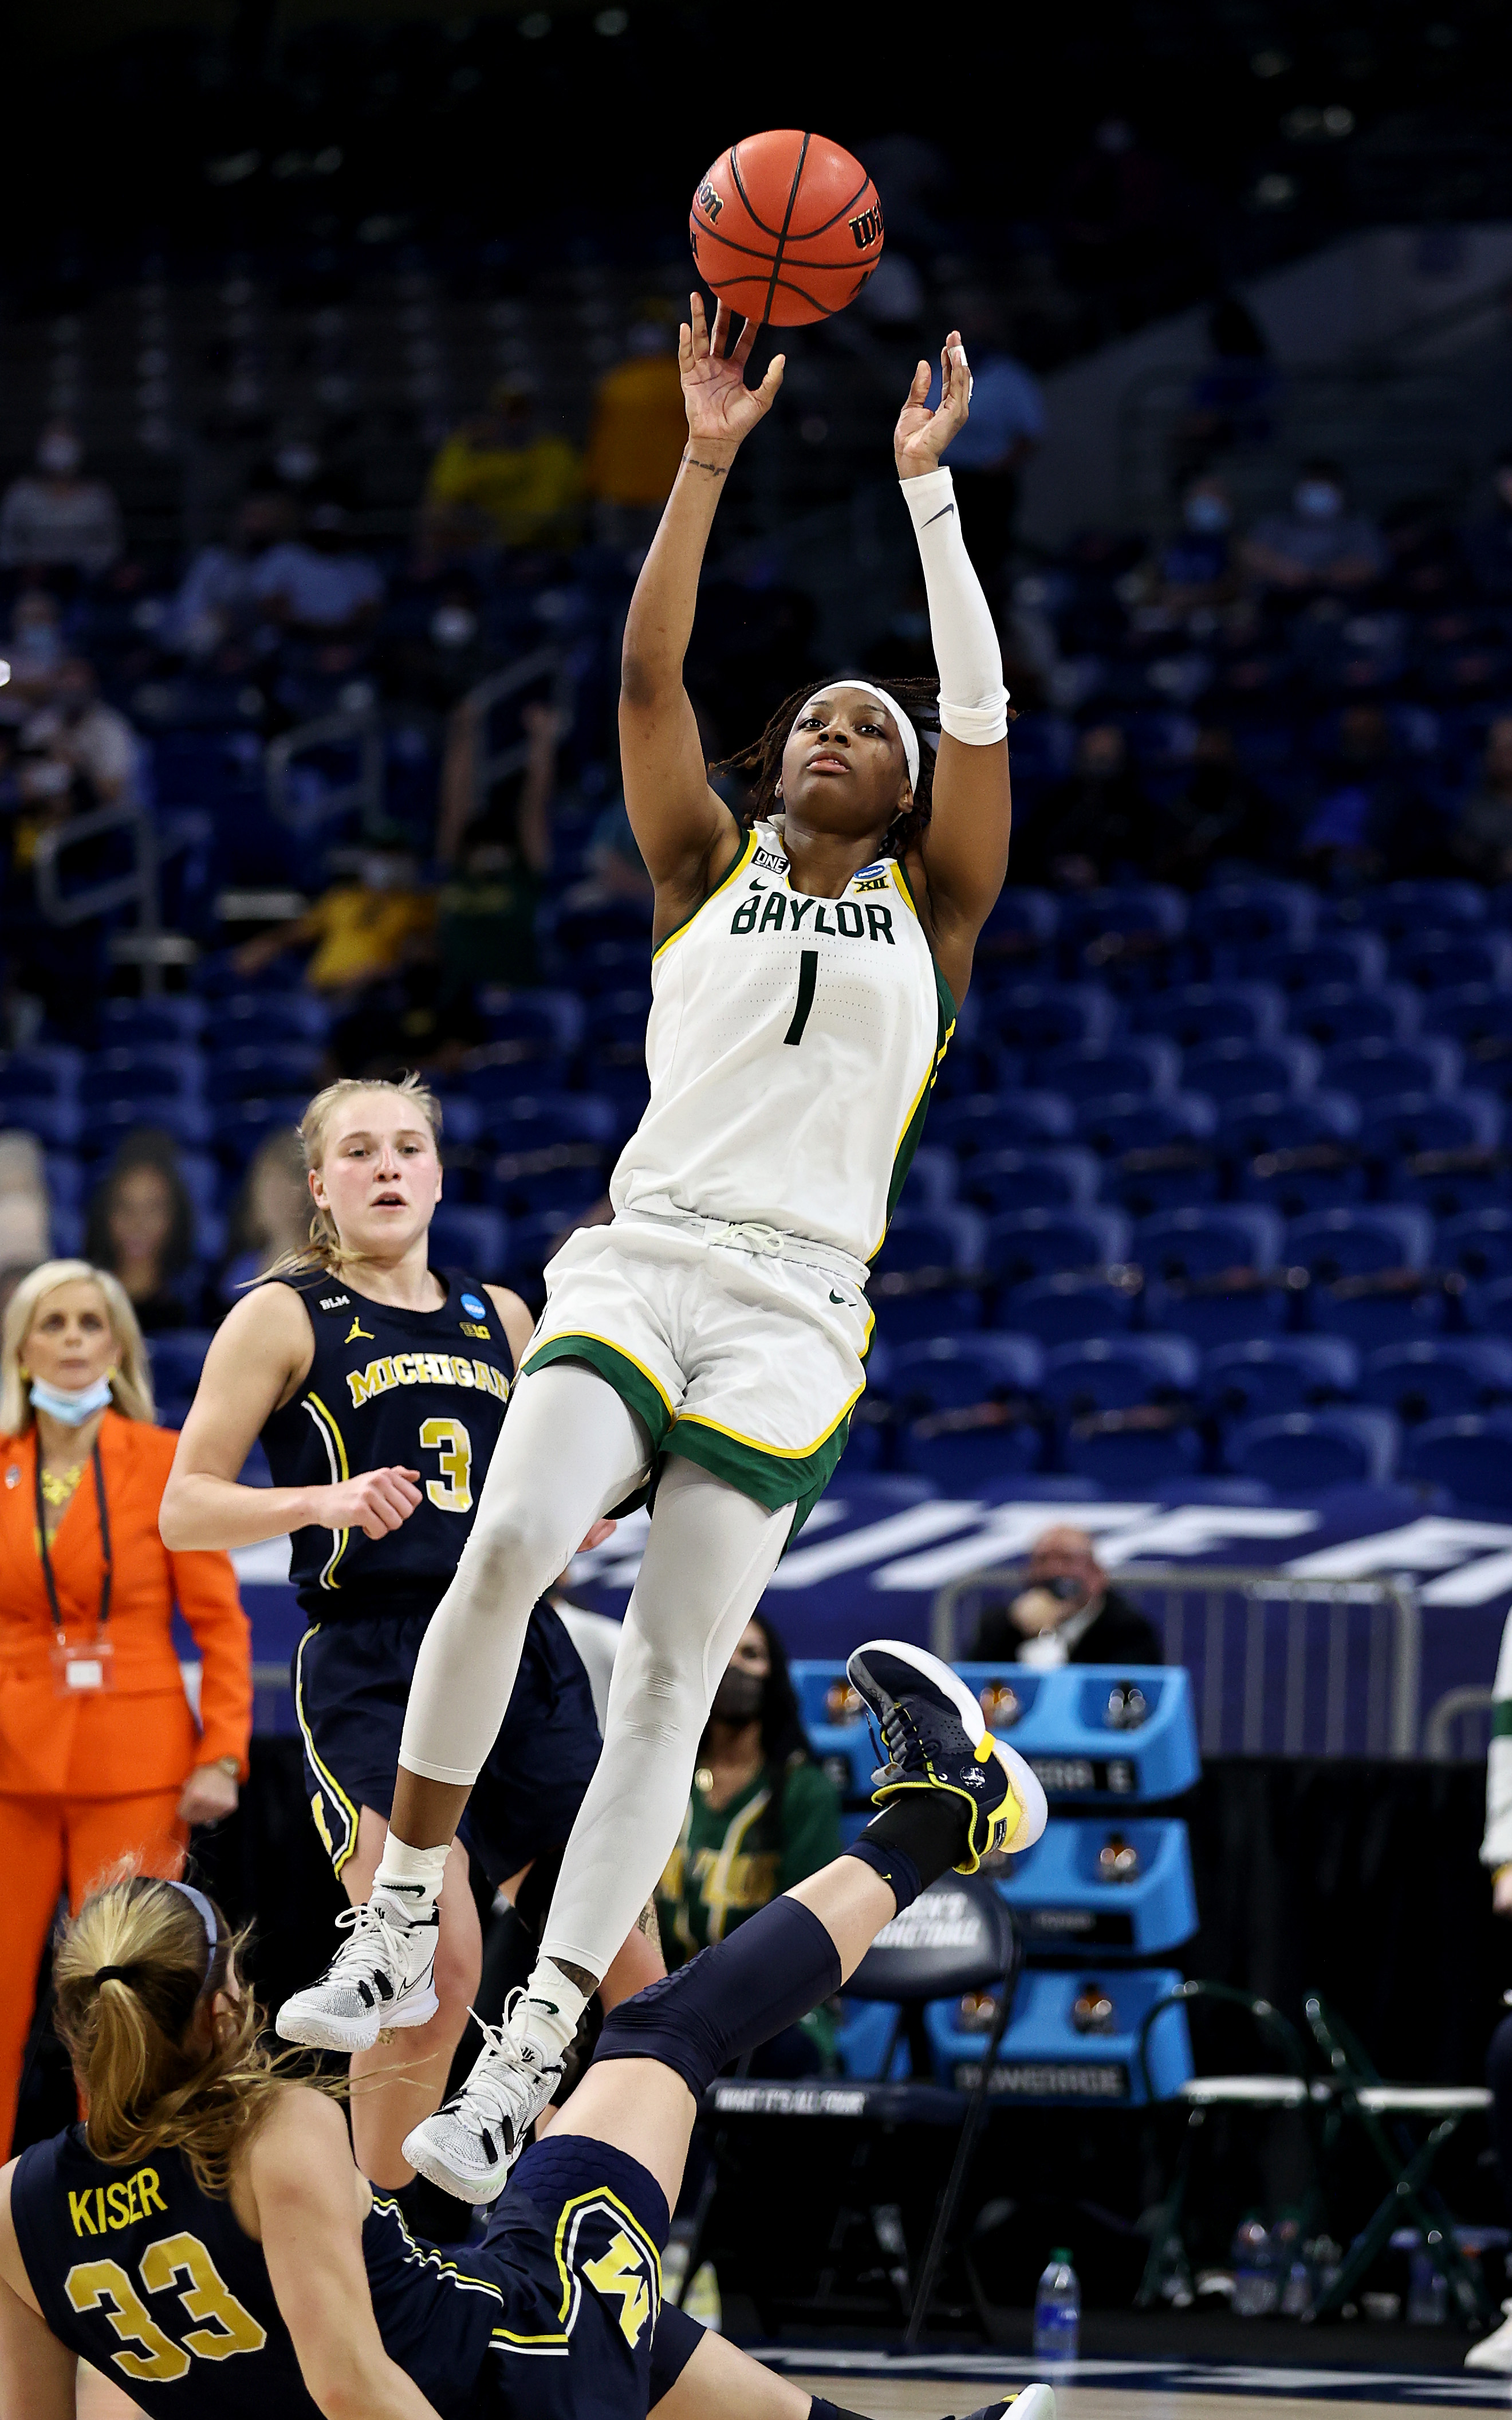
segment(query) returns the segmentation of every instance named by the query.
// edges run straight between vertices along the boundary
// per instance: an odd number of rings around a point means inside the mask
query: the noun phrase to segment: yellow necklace
[[[40,1481],[44,1502],[56,1509],[67,1507],[81,1477],[85,1464],[82,1461],[58,1475],[43,1467]]]

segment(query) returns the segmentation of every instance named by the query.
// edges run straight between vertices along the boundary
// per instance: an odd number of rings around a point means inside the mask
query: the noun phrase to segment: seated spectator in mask
[[[815,1761],[804,1734],[781,1642],[759,1613],[748,1621],[716,1692],[700,1748],[687,1814],[655,1896],[663,1948],[670,1972],[726,1935],[760,1908],[820,1869],[840,1848],[839,1802],[833,1786]],[[756,2074],[795,2076],[818,2071],[829,2061],[833,2041],[832,2023],[823,2008],[764,2046],[752,2064]]]
[[[645,319],[629,329],[627,357],[609,369],[599,381],[582,474],[584,487],[595,502],[597,533],[609,544],[648,543],[673,482],[687,442],[687,424],[672,330],[658,322]]]
[[[479,984],[531,985],[539,980],[534,922],[551,859],[551,807],[563,719],[556,708],[539,700],[527,705],[522,713],[528,753],[524,772],[499,785],[479,814],[473,812],[472,751],[479,739],[465,707],[458,709],[443,778],[443,809],[438,834],[438,856],[451,871],[437,899],[438,1013],[443,1032],[454,1038],[473,1039],[469,1006]]]
[[[1017,1661],[1038,1669],[1055,1668],[1068,1663],[1130,1666],[1159,1665],[1164,1659],[1155,1629],[1146,1616],[1109,1583],[1088,1534],[1067,1525],[1048,1528],[1033,1545],[1021,1591],[1008,1603],[984,1606],[967,1660],[985,1662]]]
[[[198,662],[206,661],[256,620],[263,605],[256,583],[258,566],[284,534],[285,514],[278,500],[265,493],[244,497],[226,539],[201,548],[192,560],[160,628],[164,647]]]
[[[1078,736],[1072,772],[1049,789],[1025,832],[1016,872],[1020,880],[1046,881],[1068,891],[1088,889],[1110,880],[1121,866],[1142,864],[1148,846],[1150,802],[1130,761],[1126,736],[1117,723],[1090,724]]]
[[[44,588],[23,588],[17,597],[11,613],[10,634],[4,650],[10,668],[10,677],[0,695],[0,722],[18,723],[49,700],[54,683],[68,655],[62,614],[57,599]]]
[[[1190,481],[1181,499],[1181,527],[1156,552],[1148,601],[1177,617],[1228,602],[1238,589],[1238,570],[1232,534],[1233,507],[1223,481],[1212,474],[1203,474]]]
[[[59,768],[55,789],[77,788],[76,805],[82,810],[118,804],[135,796],[139,746],[136,735],[126,716],[100,699],[94,668],[80,658],[65,659],[52,681],[49,701],[21,727],[22,749]]]
[[[510,548],[555,546],[570,541],[576,530],[581,487],[580,460],[569,441],[540,427],[534,387],[528,380],[510,378],[494,387],[486,412],[447,437],[432,465],[421,511],[420,551],[423,563],[436,565],[449,553],[481,546]]]
[[[1355,883],[1437,873],[1443,850],[1442,831],[1412,765],[1394,739],[1389,717],[1380,706],[1359,704],[1342,710],[1321,792],[1303,830],[1300,845],[1301,864],[1314,878]]]
[[[1258,585],[1302,595],[1355,591],[1383,576],[1389,560],[1378,528],[1365,515],[1350,512],[1345,476],[1338,463],[1319,457],[1303,464],[1288,512],[1266,516],[1257,522],[1242,551],[1245,574]]]
[[[328,498],[311,507],[304,535],[271,546],[254,565],[248,583],[251,595],[262,615],[283,625],[291,636],[328,646],[358,638],[375,617],[384,597],[384,581],[376,561],[352,548],[348,514],[342,504]]]
[[[327,994],[351,993],[396,972],[423,946],[428,946],[435,917],[435,899],[419,886],[417,863],[410,851],[401,847],[373,847],[364,853],[355,877],[333,885],[302,915],[240,946],[232,958],[237,972],[249,978],[260,972],[286,951],[309,950],[302,979],[315,991]]]
[[[1195,891],[1203,885],[1215,864],[1235,860],[1251,864],[1264,864],[1272,851],[1277,818],[1276,809],[1237,761],[1233,733],[1226,724],[1211,722],[1199,726],[1188,775],[1181,788],[1152,808],[1148,856],[1149,868],[1157,879]]]
[[[1477,780],[1457,814],[1449,845],[1458,870],[1490,885],[1512,881],[1512,716],[1502,715],[1490,723]]]
[[[38,444],[35,470],[13,480],[0,504],[0,566],[25,567],[39,572],[68,571],[85,578],[100,575],[118,558],[122,542],[121,519],[115,495],[104,482],[83,475],[83,450],[76,433],[65,421],[54,421],[45,427]]]
[[[145,1128],[125,1140],[90,1203],[85,1226],[85,1258],[119,1279],[147,1334],[199,1323],[203,1309],[202,1289],[195,1264],[193,1210],[170,1137]]]
[[[1463,531],[1463,552],[1479,594],[1487,602],[1504,603],[1512,600],[1512,444],[1503,448],[1495,463],[1489,508],[1471,521]]]

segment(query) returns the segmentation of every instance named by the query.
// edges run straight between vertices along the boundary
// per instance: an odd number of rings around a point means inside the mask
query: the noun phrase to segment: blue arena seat
[[[1128,1411],[1092,1415],[1072,1424],[1062,1442],[1061,1456],[1068,1471],[1111,1496],[1143,1496],[1167,1488],[1180,1501],[1185,1493],[1180,1483],[1199,1467],[1203,1445],[1197,1429],[1174,1415],[1134,1407]]]
[[[1392,970],[1422,992],[1432,994],[1473,984],[1505,988],[1512,981],[1512,937],[1503,930],[1489,928],[1478,932],[1473,930],[1410,932],[1392,949]]]
[[[1297,946],[1311,940],[1318,918],[1318,896],[1304,885],[1256,876],[1221,882],[1197,894],[1192,903],[1188,930],[1193,937],[1218,949],[1273,943]]]
[[[99,1153],[108,1156],[127,1136],[145,1126],[155,1128],[184,1147],[200,1148],[218,1135],[218,1116],[197,1092],[186,1094],[130,1094],[96,1102],[84,1109],[83,1139]],[[301,1094],[296,1117],[302,1113],[307,1096]]]
[[[1429,995],[1424,1003],[1423,1032],[1455,1041],[1464,1053],[1464,1081],[1473,1087],[1489,1086],[1504,1092],[1512,1080],[1512,994],[1483,984],[1464,984]]]
[[[895,1344],[975,1328],[980,1324],[980,1276],[991,1260],[984,1250],[986,1223],[979,1211],[958,1206],[937,1211],[903,1209],[896,1215],[872,1268],[870,1295],[884,1334]]]
[[[1128,1151],[1192,1140],[1207,1140],[1215,1134],[1216,1113],[1213,1104],[1204,1095],[1178,1092],[1159,1096],[1142,1093],[1106,1094],[1076,1105],[1076,1128],[1081,1140],[1104,1158],[1119,1157]]]
[[[1233,1472],[1265,1481],[1283,1498],[1300,1494],[1313,1495],[1336,1486],[1388,1483],[1394,1475],[1399,1448],[1399,1426],[1391,1413],[1373,1406],[1337,1405],[1253,1419],[1236,1428],[1226,1439],[1226,1459]]]
[[[1312,990],[1324,985],[1342,984],[1363,990],[1372,989],[1387,979],[1388,958],[1385,942],[1374,932],[1331,931],[1300,945],[1285,941],[1266,945],[1253,954],[1254,973],[1290,993]]]
[[[1458,1045],[1437,1036],[1396,1043],[1380,1037],[1338,1044],[1324,1053],[1322,1078],[1325,1085],[1365,1101],[1411,1092],[1443,1094],[1458,1089],[1462,1060]]]
[[[1176,1090],[1180,1068],[1180,1054],[1170,1042],[1151,1036],[1131,1036],[1111,1044],[1070,1046],[1042,1053],[1034,1063],[1033,1071],[1037,1083],[1062,1092],[1074,1100],[1086,1101],[1120,1094],[1167,1095]]]
[[[1502,1139],[1505,1114],[1502,1102],[1494,1094],[1467,1091],[1444,1095],[1412,1093],[1372,1100],[1368,1105],[1361,1127],[1361,1147],[1366,1158],[1387,1164],[1423,1155],[1493,1150]]]
[[[1290,1222],[1285,1246],[1288,1261],[1308,1270],[1311,1282],[1306,1301],[1311,1326],[1324,1332],[1348,1335],[1365,1351],[1422,1334],[1440,1311],[1441,1295],[1430,1272],[1434,1222],[1419,1205],[1385,1202],[1315,1212]]]
[[[1355,1392],[1361,1362],[1356,1346],[1340,1336],[1281,1336],[1255,1338],[1212,1347],[1203,1357],[1204,1395],[1218,1417],[1227,1422],[1316,1408],[1324,1403],[1349,1398]]]
[[[297,990],[265,991],[242,990],[219,1000],[208,1013],[205,1040],[215,1048],[249,1041],[261,1045],[285,1041],[322,1041],[329,1032],[332,1013],[328,1001],[316,995]]]
[[[1032,1210],[1005,1214],[991,1220],[986,1234],[986,1266],[996,1278],[1009,1286],[1057,1271],[1101,1269],[1122,1264],[1129,1257],[1131,1223],[1123,1212],[1106,1206],[1091,1205],[1077,1211]]]
[[[1288,1299],[1277,1264],[1282,1224],[1273,1210],[1252,1204],[1191,1204],[1143,1219],[1135,1234],[1134,1251],[1146,1275],[1146,1324],[1156,1330],[1180,1333],[1204,1347],[1273,1330],[1284,1323]]]
[[[1411,1096],[1394,1107],[1398,1114],[1368,1138],[1388,1177],[1385,1189],[1390,1199],[1419,1202],[1441,1221],[1504,1203],[1508,1194],[1509,1156],[1503,1146],[1504,1106],[1493,1094],[1466,1093],[1438,1100],[1424,1100],[1414,1115]]]
[[[1190,1400],[1197,1388],[1201,1356],[1187,1338],[1178,1335],[1121,1335],[1064,1343],[1050,1349],[1044,1356],[1041,1392],[1061,1419],[1076,1419],[1088,1412],[1128,1408],[1142,1404]]]
[[[1072,1140],[1075,1132],[1074,1108],[1064,1094],[1041,1092],[1008,1091],[997,1093],[979,1093],[933,1103],[925,1127],[932,1144],[947,1146],[964,1157],[981,1152]]]
[[[523,991],[499,986],[484,986],[478,997],[489,1045],[515,1044],[521,1047],[522,1055],[568,1057],[582,1042],[585,1025],[584,1004],[576,991],[545,988]]]
[[[1462,1214],[1445,1220],[1438,1232],[1438,1251],[1441,1266],[1460,1271],[1467,1279],[1481,1284],[1512,1276],[1512,1210],[1499,1205]]]
[[[1116,1281],[1094,1272],[1057,1271],[1021,1283],[1004,1291],[997,1300],[997,1321],[1006,1328],[1032,1336],[1047,1345],[1114,1334],[1130,1327],[1140,1297],[1135,1283]]]
[[[1403,1458],[1403,1475],[1410,1480],[1447,1489],[1462,1510],[1485,1509],[1504,1515],[1512,1509],[1512,1410],[1427,1420],[1409,1434]]]
[[[1299,1097],[1276,1094],[1255,1095],[1223,1104],[1218,1114],[1219,1147],[1240,1160],[1280,1151],[1300,1150],[1316,1143],[1351,1142],[1360,1131],[1360,1107],[1349,1095],[1320,1091]]]
[[[1139,1220],[1165,1209],[1216,1200],[1222,1185],[1222,1161],[1211,1136],[1215,1121],[1213,1105],[1198,1095],[1174,1095],[1168,1103],[1149,1103],[1142,1120],[1112,1118],[1124,1147],[1108,1156],[1103,1176],[1103,1192]],[[1112,1140],[1104,1127],[1099,1140]]]
[[[1097,1200],[1102,1166],[1093,1152],[1077,1148],[1040,1149],[981,1152],[963,1167],[960,1189],[964,1200],[989,1213],[1036,1208],[1082,1208]]]
[[[1339,1043],[1365,1039],[1409,1040],[1415,1036],[1421,1020],[1421,996],[1405,983],[1384,984],[1367,991],[1350,984],[1333,983],[1293,995],[1288,1005],[1291,1031],[1304,1034],[1326,1049]]]
[[[976,962],[981,975],[990,982],[996,980],[999,970],[1020,969],[1042,961],[1059,931],[1060,903],[1057,896],[1045,891],[1014,885],[1011,881],[1001,892],[978,939]]]
[[[1459,1299],[1460,1312],[1466,1326],[1473,1333],[1512,1337],[1512,1279],[1497,1279],[1481,1285],[1468,1284]]]
[[[114,1046],[89,1055],[80,1076],[77,1097],[85,1109],[110,1101],[129,1098],[136,1102],[197,1100],[202,1094],[203,1062],[196,1047],[180,1043],[133,1047]]]
[[[1436,879],[1398,880],[1381,888],[1360,892],[1352,905],[1361,922],[1392,940],[1415,931],[1460,927],[1473,930],[1484,925],[1487,916],[1486,893],[1480,886],[1465,880]]]
[[[1220,1039],[1235,1039],[1252,1044],[1272,1041],[1284,1032],[1287,1021],[1287,998],[1274,984],[1244,983],[1181,985],[1137,999],[1131,1007],[1131,1025],[1135,1032],[1163,1035],[1184,1049]]]
[[[627,1119],[614,1099],[598,1093],[522,1092],[476,1105],[480,1112],[479,1133],[502,1152],[517,1154],[571,1141],[590,1142],[607,1150],[618,1145],[628,1130]]]
[[[1103,1045],[1111,1034],[1118,1021],[1118,1003],[1113,994],[1097,984],[1020,984],[988,994],[980,1003],[980,1034],[1026,1053],[1041,1054],[1071,1046]]]
[[[1403,1342],[1381,1348],[1366,1357],[1359,1387],[1360,1400],[1391,1409],[1404,1424],[1479,1413],[1512,1396],[1512,1344],[1502,1338],[1483,1337],[1436,1337]]]
[[[1316,1045],[1301,1036],[1286,1035],[1265,1044],[1248,1044],[1235,1040],[1218,1040],[1187,1051],[1183,1067],[1183,1086],[1212,1097],[1221,1103],[1258,1095],[1296,1095],[1310,1093],[1319,1081],[1321,1056]]]
[[[960,1164],[951,1152],[932,1142],[917,1150],[906,1175],[903,1199],[909,1208],[943,1209],[955,1205],[959,1191]]]
[[[293,1131],[306,1109],[308,1097],[303,1092],[294,1094],[224,1101],[214,1106],[210,1128],[216,1152],[235,1170],[242,1169],[269,1135],[280,1129]]]
[[[974,1405],[995,1396],[1038,1398],[1045,1362],[1044,1346],[1032,1336],[1006,1333],[926,1338],[890,1350],[887,1364],[887,1392],[897,1406],[909,1414]]]
[[[508,1264],[509,1223],[499,1210],[481,1206],[452,1204],[443,1200],[435,1212],[430,1232],[432,1263],[443,1268],[456,1267],[486,1283],[500,1283]]]
[[[1033,1469],[1041,1455],[1037,1397],[1043,1360],[1042,1346],[1027,1336],[936,1337],[900,1348],[890,1358],[887,1388],[900,1427],[899,1450],[904,1467],[954,1492],[991,1485],[1013,1473]]]
[[[186,1404],[195,1392],[211,1337],[209,1329],[182,1328],[159,1332],[148,1340],[148,1354],[155,1393],[162,1401]]]
[[[201,1038],[206,1020],[206,1002],[194,994],[110,998],[101,1004],[100,1022],[105,1044],[138,1047],[147,1045],[193,1043]]]
[[[249,1043],[213,1051],[206,1061],[205,1088],[213,1101],[316,1090],[320,1063],[319,1048],[306,1042],[285,1043],[263,1046]]]

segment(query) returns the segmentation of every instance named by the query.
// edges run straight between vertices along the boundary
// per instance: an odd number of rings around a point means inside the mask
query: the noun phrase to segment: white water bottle
[[[1033,2349],[1036,2357],[1055,2361],[1074,2361],[1078,2356],[1081,2301],[1080,2284],[1068,2249],[1055,2249],[1038,2285],[1035,2304]]]

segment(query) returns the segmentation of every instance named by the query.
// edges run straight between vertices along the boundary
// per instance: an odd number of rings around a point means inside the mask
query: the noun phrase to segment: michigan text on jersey
[[[367,1363],[364,1369],[348,1371],[346,1377],[354,1408],[394,1388],[414,1385],[452,1386],[486,1390],[501,1402],[507,1402],[510,1383],[504,1373],[486,1361],[440,1353],[418,1352],[386,1356]]]

